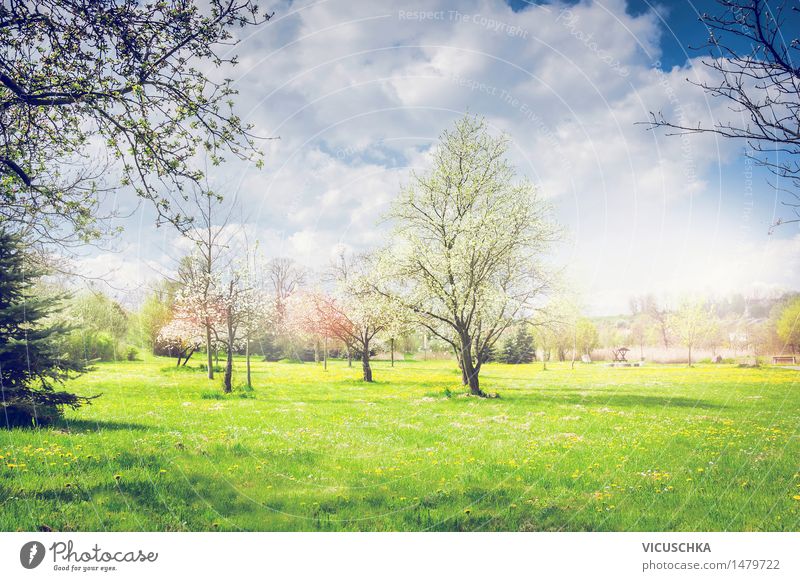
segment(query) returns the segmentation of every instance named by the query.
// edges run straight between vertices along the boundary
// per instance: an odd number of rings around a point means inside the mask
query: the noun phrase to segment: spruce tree
[[[65,405],[74,409],[94,399],[54,390],[54,385],[59,384],[69,377],[85,370],[81,361],[70,360],[60,353],[59,341],[70,329],[61,324],[46,324],[47,316],[57,310],[61,297],[38,296],[33,288],[37,280],[46,273],[43,269],[34,266],[21,238],[6,231],[0,225],[0,427],[33,426],[45,424],[58,417]]]
[[[529,329],[527,324],[521,324],[518,329],[516,339],[517,348],[516,349],[517,364],[530,363],[534,361],[535,357],[535,349],[533,341],[533,337]]]
[[[533,343],[533,338],[526,324],[519,325],[515,334],[507,339],[504,345],[502,357],[502,362],[510,364],[520,364],[532,362],[535,358],[535,349]]]

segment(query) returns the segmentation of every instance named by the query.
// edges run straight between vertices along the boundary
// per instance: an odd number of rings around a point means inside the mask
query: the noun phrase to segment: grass
[[[219,381],[209,382],[199,369],[176,369],[168,358],[98,365],[98,369],[72,382],[68,387],[83,394],[104,393],[91,407],[68,413],[64,425],[36,430],[0,431],[0,530],[325,530],[415,531],[440,530],[671,530],[800,531],[800,372],[778,368],[738,369],[733,366],[610,368],[597,364],[570,368],[566,365],[487,366],[482,376],[484,389],[500,392],[501,399],[484,400],[461,396],[460,377],[451,362],[375,362],[376,384],[362,384],[358,367],[331,361],[327,373],[315,364],[254,363],[254,391],[222,395]],[[242,380],[243,362],[237,361],[237,382]]]

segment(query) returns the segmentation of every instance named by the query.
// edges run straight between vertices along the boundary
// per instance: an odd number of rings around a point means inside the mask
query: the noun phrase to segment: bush
[[[127,361],[137,361],[139,352],[137,348],[133,346],[129,346],[126,351],[126,357]]]
[[[225,368],[221,365],[213,365],[212,367],[213,371],[217,373],[219,372],[223,372]],[[199,366],[199,370],[204,372],[208,370],[208,365],[205,363],[201,363]]]
[[[104,332],[76,330],[68,334],[65,339],[64,347],[67,358],[72,361],[79,361],[83,362],[94,361],[115,361],[117,349],[116,340],[108,333]]]

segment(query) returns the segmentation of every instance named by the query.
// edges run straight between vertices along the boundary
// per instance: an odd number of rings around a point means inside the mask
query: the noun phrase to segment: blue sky
[[[506,132],[512,140],[510,156],[520,176],[533,181],[568,234],[551,256],[590,314],[624,312],[629,295],[651,292],[673,298],[689,293],[762,293],[800,287],[800,236],[796,227],[786,226],[767,236],[779,199],[762,174],[742,157],[741,145],[707,136],[682,139],[636,125],[657,110],[689,122],[721,120],[733,115],[721,102],[709,99],[685,80],[708,74],[686,45],[704,40],[694,11],[711,10],[713,3],[661,3],[655,9],[642,0],[601,0],[512,7],[501,1],[353,2],[329,1],[274,3],[275,18],[261,29],[247,33],[236,48],[241,65],[222,74],[233,77],[239,90],[238,112],[264,135],[281,137],[265,143],[266,169],[232,163],[212,174],[212,184],[239,207],[230,229],[246,230],[268,255],[289,255],[312,267],[324,267],[338,248],[370,249],[383,243],[387,226],[377,223],[412,169],[424,169],[439,133],[465,112],[483,115],[494,132]],[[83,271],[110,274],[114,292],[130,302],[153,280],[172,269],[187,246],[172,230],[154,229],[152,211],[144,205],[122,224],[126,228],[114,252],[95,252],[80,259]],[[115,199],[122,212],[135,210],[135,203],[125,191]]]

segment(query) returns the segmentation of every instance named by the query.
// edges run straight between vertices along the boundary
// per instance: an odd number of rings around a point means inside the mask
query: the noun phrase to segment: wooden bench
[[[773,364],[796,364],[796,357],[793,355],[789,356],[773,356],[772,358]]]

